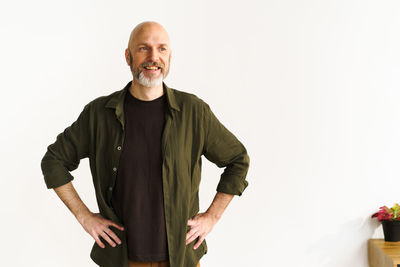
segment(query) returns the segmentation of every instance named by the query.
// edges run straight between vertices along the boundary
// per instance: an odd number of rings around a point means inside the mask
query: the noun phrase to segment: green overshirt
[[[195,267],[201,258],[208,251],[205,239],[195,251],[192,246],[197,242],[198,238],[186,245],[186,234],[190,229],[186,222],[199,212],[199,198],[198,194],[201,174],[202,155],[221,168],[225,167],[217,186],[216,191],[240,196],[249,183],[245,180],[249,166],[249,157],[243,144],[219,121],[205,102],[193,94],[170,88],[163,81],[163,87],[167,97],[167,109],[161,143],[162,163],[162,171],[165,217],[170,267]],[[122,224],[111,206],[111,198],[118,168],[118,164],[124,142],[125,121],[123,107],[125,95],[129,92],[131,80],[124,88],[109,95],[99,97],[86,104],[76,121],[58,135],[55,142],[49,145],[41,162],[41,166],[47,188],[55,188],[74,180],[70,172],[77,168],[81,159],[88,157],[100,215],[121,225]],[[113,247],[103,240],[105,248],[100,248],[95,241],[90,254],[91,259],[102,267],[128,267],[128,259],[125,232],[112,227],[111,229],[121,240],[123,244]]]

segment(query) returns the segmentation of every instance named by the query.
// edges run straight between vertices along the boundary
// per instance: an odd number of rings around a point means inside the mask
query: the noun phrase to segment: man
[[[170,88],[163,82],[169,71],[171,55],[170,39],[164,28],[156,22],[143,22],[135,27],[130,36],[128,47],[125,51],[125,57],[134,78],[122,90],[95,99],[86,105],[76,121],[57,136],[56,141],[48,147],[41,164],[47,188],[52,188],[71,211],[85,230],[94,238],[95,242],[90,255],[94,262],[103,267],[163,266],[182,267],[200,266],[199,260],[207,251],[205,237],[210,233],[234,195],[240,196],[249,183],[245,179],[249,165],[249,158],[246,149],[238,139],[221,124],[204,101],[192,94]],[[201,155],[220,167],[226,167],[220,178],[214,200],[206,212],[199,212],[199,200],[198,195],[201,172]],[[78,167],[80,159],[89,158],[99,213],[92,213],[81,200],[72,184],[73,176],[69,173]]]

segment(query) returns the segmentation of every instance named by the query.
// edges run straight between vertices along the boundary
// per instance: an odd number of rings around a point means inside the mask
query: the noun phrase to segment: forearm
[[[55,191],[59,197],[74,215],[81,224],[86,216],[88,216],[91,212],[83,202],[74,188],[71,181],[68,183],[58,187],[54,188]]]
[[[224,211],[234,196],[235,195],[223,193],[221,192],[217,192],[210,206],[207,210],[206,212],[216,219],[218,221],[221,217]]]

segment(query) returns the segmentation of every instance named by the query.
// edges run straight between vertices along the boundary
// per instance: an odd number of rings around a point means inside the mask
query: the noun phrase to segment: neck
[[[146,87],[140,84],[134,79],[133,79],[130,87],[129,90],[132,95],[140,100],[149,101],[153,100],[163,95],[164,93],[163,88],[163,84],[161,83],[160,85],[153,87]]]

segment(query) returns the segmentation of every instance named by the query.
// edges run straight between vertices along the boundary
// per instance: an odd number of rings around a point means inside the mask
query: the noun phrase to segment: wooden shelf
[[[368,239],[368,259],[370,267],[400,267],[400,242],[385,242],[384,239]]]

